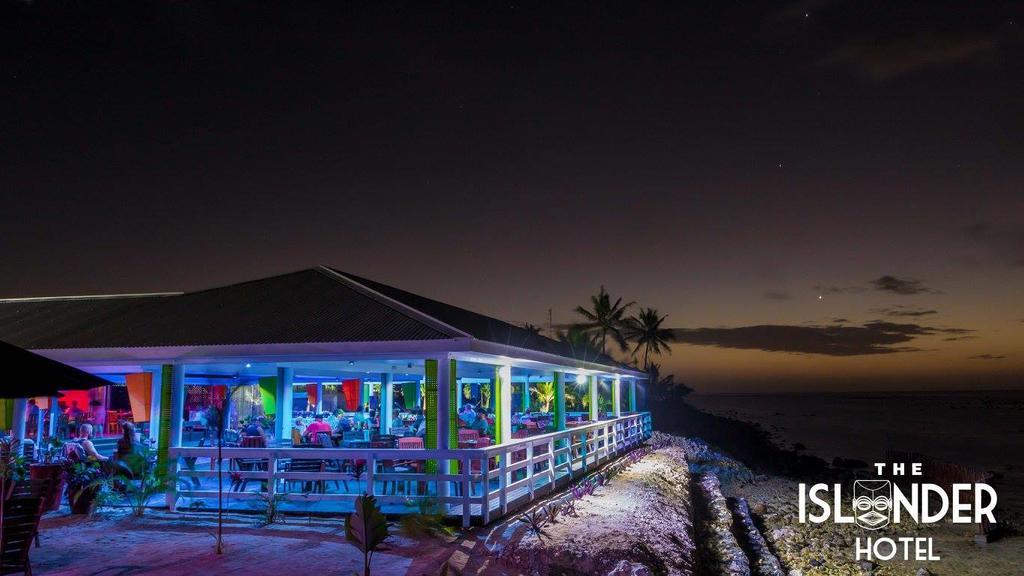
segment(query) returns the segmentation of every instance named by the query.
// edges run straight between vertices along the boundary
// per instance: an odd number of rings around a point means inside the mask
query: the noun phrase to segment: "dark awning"
[[[107,380],[65,364],[58,362],[4,342],[0,340],[0,364],[3,368],[3,375],[0,379],[0,398],[27,398],[43,396],[57,396],[60,390],[84,390],[112,384]]]

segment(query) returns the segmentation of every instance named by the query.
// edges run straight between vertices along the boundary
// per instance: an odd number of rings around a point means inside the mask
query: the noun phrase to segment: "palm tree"
[[[542,331],[542,328],[529,322],[527,322],[522,325],[523,329],[537,335],[540,335]]]
[[[570,350],[572,357],[578,360],[588,361],[597,360],[598,353],[597,349],[599,344],[595,339],[596,334],[590,334],[578,326],[573,325],[564,330],[558,330],[555,335],[556,340],[566,345]]]
[[[642,348],[643,352],[642,368],[647,369],[651,355],[659,355],[665,352],[671,354],[671,349],[669,343],[675,339],[674,332],[670,329],[661,327],[668,315],[660,315],[655,308],[641,308],[639,313],[629,318],[626,322],[624,333],[627,339],[635,343],[632,353],[634,359]]]
[[[537,388],[533,391],[541,407],[541,412],[548,412],[551,404],[555,398],[555,385],[551,382],[543,382],[538,384]]]
[[[584,321],[576,324],[575,327],[580,330],[594,335],[599,343],[601,352],[607,354],[606,342],[609,337],[617,343],[624,352],[628,350],[627,342],[622,330],[624,322],[624,315],[628,309],[634,302],[623,304],[620,297],[613,304],[610,296],[602,284],[598,295],[591,295],[591,310],[578,305],[575,312],[583,317]]]

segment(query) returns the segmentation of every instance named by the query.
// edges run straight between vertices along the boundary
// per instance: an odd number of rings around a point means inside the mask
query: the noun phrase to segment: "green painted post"
[[[629,412],[636,412],[637,410],[636,383],[636,379],[631,379],[629,387]]]
[[[448,449],[454,449],[458,448],[459,414],[458,416],[459,404],[458,397],[462,395],[456,378],[457,368],[457,362],[454,358],[449,361],[449,371],[448,384],[449,388],[448,405]],[[449,472],[457,475],[459,462],[456,460],[451,460],[449,464]]]
[[[426,449],[438,449],[437,429],[438,393],[437,389],[438,383],[438,361],[434,359],[425,359],[424,364],[424,410],[426,427],[424,444]],[[426,464],[426,472],[431,473],[437,473],[437,460],[428,460]]]
[[[169,451],[171,436],[171,417],[172,411],[171,407],[172,381],[172,365],[163,365],[161,369],[160,404],[160,413],[159,422],[160,430],[158,435],[156,472],[159,477],[166,477],[168,472]]]
[[[526,374],[525,379],[523,386],[523,391],[521,399],[521,412],[528,415],[530,407],[530,389],[529,376]]]

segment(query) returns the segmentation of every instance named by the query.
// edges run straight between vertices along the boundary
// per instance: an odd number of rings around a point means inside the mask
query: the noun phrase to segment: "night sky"
[[[700,392],[1024,387],[1024,10],[1021,3],[864,2],[599,4],[447,3],[442,7],[381,3],[7,2],[0,4],[0,195],[0,297],[197,289],[324,264],[506,319],[546,326],[550,307],[556,324],[574,320],[570,310],[604,284],[613,294],[661,309],[682,340],[661,363]]]

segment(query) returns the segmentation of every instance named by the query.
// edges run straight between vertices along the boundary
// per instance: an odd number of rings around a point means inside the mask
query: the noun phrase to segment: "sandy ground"
[[[226,515],[224,534],[226,550],[224,555],[215,555],[215,517],[212,513],[187,515],[151,512],[139,520],[117,513],[108,513],[90,518],[68,515],[44,518],[42,525],[42,546],[31,551],[34,574],[41,575],[83,576],[213,574],[272,574],[282,576],[299,572],[324,575],[362,573],[362,555],[356,548],[344,542],[343,525],[340,519],[289,519],[288,523],[261,527],[255,525],[256,517],[236,514]],[[406,574],[415,554],[407,541],[391,552],[379,553],[374,556],[374,574]]]
[[[694,574],[694,548],[692,514],[690,505],[689,476],[683,451],[677,447],[668,447],[649,455],[614,477],[608,485],[598,488],[594,494],[576,502],[577,516],[560,516],[557,522],[544,526],[547,537],[542,540],[527,532],[516,543],[516,548],[512,556],[520,566],[543,573],[578,574],[608,574],[617,568],[638,573]]]
[[[682,450],[672,447],[650,454],[577,503],[577,517],[564,517],[546,527],[549,536],[541,546],[515,515],[485,528],[471,528],[454,537],[410,540],[393,531],[388,551],[375,554],[372,567],[375,575],[437,575],[446,563],[458,573],[494,576],[532,574],[530,557],[543,557],[569,563],[577,574],[608,573],[624,557],[638,565],[654,562],[673,574],[692,574],[693,546],[687,468]],[[344,541],[342,518],[288,516],[286,522],[260,527],[258,515],[225,514],[225,555],[214,554],[216,517],[212,512],[176,513],[149,510],[143,518],[133,518],[121,511],[104,511],[91,518],[55,512],[42,520],[42,547],[31,550],[34,573],[73,576],[149,575],[199,573],[285,576],[299,572],[324,575],[361,573],[362,553]]]

